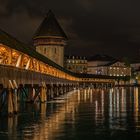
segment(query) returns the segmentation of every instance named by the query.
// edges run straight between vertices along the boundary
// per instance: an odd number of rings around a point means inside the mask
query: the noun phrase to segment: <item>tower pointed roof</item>
[[[43,21],[40,25],[35,34],[34,38],[39,37],[46,37],[51,36],[58,37],[62,37],[66,39],[67,39],[67,37],[65,33],[59,24],[54,14],[50,9],[48,13],[47,14],[47,15]]]

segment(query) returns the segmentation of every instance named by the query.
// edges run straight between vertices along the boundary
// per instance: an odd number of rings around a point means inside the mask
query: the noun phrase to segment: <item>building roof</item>
[[[121,62],[117,60],[113,60],[115,61],[112,61],[104,65],[105,66],[110,66],[118,62]]]
[[[112,57],[107,55],[102,55],[98,54],[93,56],[92,56],[88,58],[88,61],[114,61],[116,59]]]
[[[112,66],[114,64],[118,62],[122,63],[126,63],[118,60],[114,60],[106,64],[95,66],[87,66],[90,67],[94,68],[101,67]]]
[[[65,59],[76,59],[80,60],[78,59],[83,60],[87,60],[86,57],[82,56],[73,56],[75,55],[69,56],[71,55],[67,56],[65,54]]]
[[[67,37],[63,30],[59,24],[55,16],[51,10],[50,9],[48,13],[47,14],[47,15],[43,21],[40,25],[36,32],[34,36],[34,38],[39,37],[46,37],[51,36],[58,37],[62,37],[66,39],[67,39]]]

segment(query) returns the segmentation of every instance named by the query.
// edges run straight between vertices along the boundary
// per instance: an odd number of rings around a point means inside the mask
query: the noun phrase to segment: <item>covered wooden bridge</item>
[[[84,85],[90,82],[94,87],[98,87],[98,85],[106,87],[109,86],[113,86],[115,83],[116,77],[89,75],[76,74],[69,71],[58,65],[50,60],[44,56],[35,51],[31,46],[24,44],[18,41],[14,38],[8,34],[0,30],[0,111],[1,113],[7,104],[7,110],[9,114],[17,113],[18,109],[17,102],[22,100],[25,101],[34,103],[34,102],[38,101],[42,102],[46,102],[46,100],[53,99],[58,96]]]

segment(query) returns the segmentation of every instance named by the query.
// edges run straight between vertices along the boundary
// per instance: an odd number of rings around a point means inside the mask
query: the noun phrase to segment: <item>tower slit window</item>
[[[44,54],[46,54],[47,50],[46,52],[46,48],[44,48]]]
[[[57,51],[55,47],[54,53],[55,53],[56,55]]]

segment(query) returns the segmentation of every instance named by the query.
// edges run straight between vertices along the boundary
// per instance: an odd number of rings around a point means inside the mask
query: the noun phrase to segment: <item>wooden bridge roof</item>
[[[37,52],[36,51],[33,46],[28,45],[23,43],[19,41],[18,40],[7,33],[1,30],[0,31],[0,43],[1,43],[11,48],[19,51],[24,53],[45,63],[56,68],[66,72],[68,73],[70,72],[66,70],[62,67],[58,65],[46,57]]]
[[[33,49],[33,46],[28,45],[23,43],[19,41],[18,40],[7,33],[3,31],[0,28],[0,43],[2,43],[2,44],[7,46],[11,48],[21,52],[30,56],[37,59],[38,60],[43,62],[60,70],[66,73],[76,77],[79,78],[96,78],[109,79],[113,79],[116,77],[113,77],[102,75],[85,74],[79,74],[71,72],[60,66],[55,63],[46,57],[35,51],[37,50]]]

